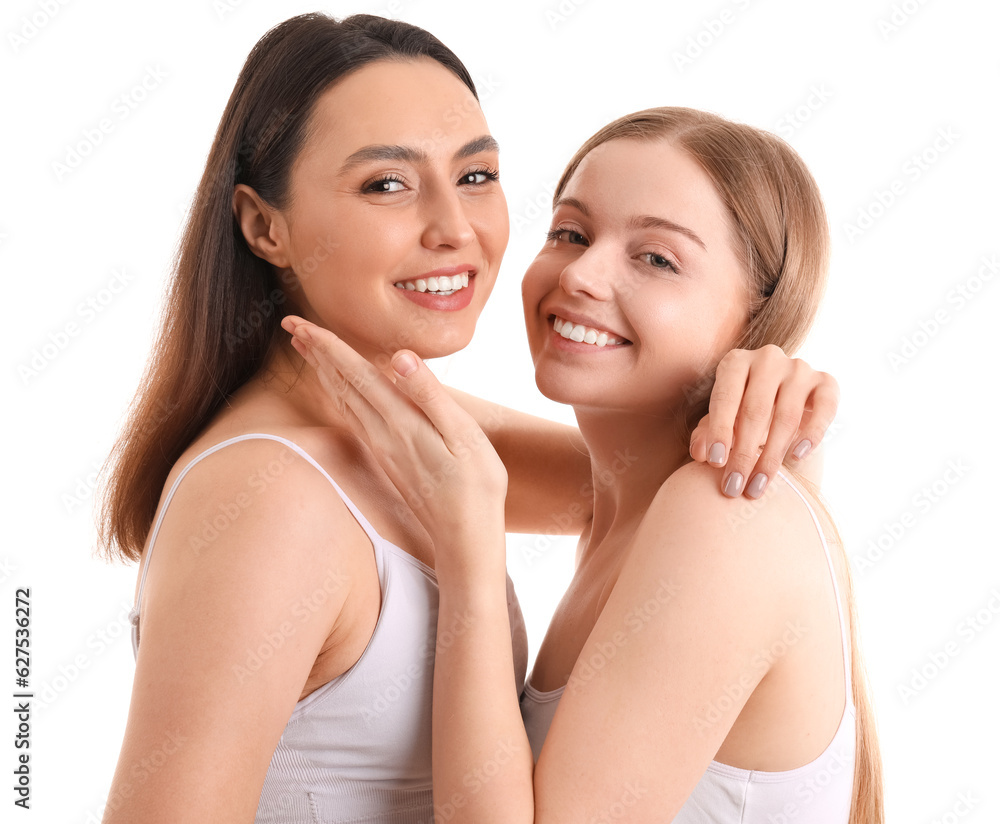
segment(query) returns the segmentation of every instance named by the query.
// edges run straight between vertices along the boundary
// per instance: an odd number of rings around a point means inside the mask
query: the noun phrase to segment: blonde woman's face
[[[536,370],[536,383],[547,397],[579,407],[616,408],[662,415],[683,402],[686,395],[731,347],[747,322],[746,276],[734,251],[728,214],[708,176],[688,154],[666,142],[617,139],[598,146],[584,158],[554,208],[549,239],[525,275],[522,288],[529,343]]]
[[[283,212],[287,227],[290,270],[300,287],[293,292],[296,309],[305,317],[331,329],[369,359],[383,358],[401,348],[411,348],[426,358],[450,354],[468,344],[479,315],[493,287],[509,233],[507,206],[498,178],[500,157],[481,110],[470,90],[450,71],[431,59],[423,58],[412,61],[379,61],[349,75],[319,98],[311,119],[305,145],[292,170],[290,205]]]

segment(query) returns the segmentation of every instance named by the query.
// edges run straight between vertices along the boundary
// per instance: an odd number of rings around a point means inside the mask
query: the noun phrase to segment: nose
[[[425,224],[421,240],[423,247],[430,249],[447,248],[460,249],[469,245],[476,238],[476,233],[469,221],[464,202],[454,187],[448,186],[436,191],[427,199],[425,207]]]
[[[608,300],[612,295],[612,276],[616,263],[609,251],[597,246],[593,245],[585,248],[564,266],[560,274],[559,281],[561,288],[568,294],[584,295],[597,300]]]

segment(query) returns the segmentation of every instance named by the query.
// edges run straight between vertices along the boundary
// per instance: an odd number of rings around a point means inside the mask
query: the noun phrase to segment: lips
[[[408,291],[427,292],[442,294],[451,294],[469,286],[469,271],[451,276],[443,275],[396,282],[394,287]]]
[[[563,339],[576,343],[584,344],[597,348],[603,348],[609,346],[631,345],[631,341],[617,331],[594,318],[559,307],[552,307],[547,317],[552,324],[554,332]]]
[[[474,277],[477,271],[475,267],[464,263],[438,268],[415,277],[394,282],[396,288],[412,292],[428,293],[435,293],[443,295],[449,295],[468,287],[470,282],[470,278]]]
[[[466,308],[471,304],[475,290],[477,269],[469,264],[461,264],[453,266],[442,267],[415,277],[394,282],[394,286],[403,297],[423,308],[441,311],[456,311]]]

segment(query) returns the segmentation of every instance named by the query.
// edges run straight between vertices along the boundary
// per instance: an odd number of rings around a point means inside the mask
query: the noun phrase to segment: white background
[[[844,400],[828,446],[825,489],[855,564],[859,606],[885,761],[890,822],[997,821],[999,814],[996,683],[1000,672],[1000,561],[995,533],[998,492],[995,430],[1000,256],[997,145],[1000,6],[985,0],[799,2],[784,0],[660,3],[619,0],[484,3],[360,1],[325,5],[330,13],[383,12],[427,27],[455,50],[477,78],[491,129],[503,147],[503,177],[514,228],[501,279],[471,347],[434,367],[459,387],[523,409],[568,421],[567,412],[536,395],[521,328],[518,281],[546,230],[548,191],[573,150],[600,125],[626,112],[655,105],[690,105],[779,132],[805,157],[825,193],[834,241],[832,280],[821,317],[802,355],[840,380]],[[316,6],[294,2],[184,0],[158,5],[111,0],[14,0],[0,12],[3,174],[0,204],[0,258],[10,316],[4,326],[4,544],[0,551],[0,639],[13,639],[14,589],[31,586],[34,691],[31,811],[12,809],[13,712],[0,727],[1,820],[80,823],[99,819],[120,745],[134,668],[125,623],[136,571],[94,559],[93,472],[105,458],[141,373],[165,274],[220,114],[249,48],[272,24]],[[533,650],[571,568],[571,542],[510,536],[510,564],[528,619]],[[13,646],[0,659],[0,696],[13,694]],[[58,167],[80,143],[88,156],[66,171]],[[105,117],[112,126],[97,144],[86,136]],[[54,342],[72,321],[78,330],[61,349]],[[126,286],[113,296],[104,289],[124,270]],[[108,300],[86,320],[87,300]],[[927,667],[923,688],[912,670]]]

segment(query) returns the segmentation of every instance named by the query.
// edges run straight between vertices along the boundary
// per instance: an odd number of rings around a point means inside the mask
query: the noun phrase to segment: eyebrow
[[[645,215],[631,217],[627,224],[629,229],[662,229],[682,234],[690,239],[707,251],[706,245],[696,233],[684,226],[663,218]],[[590,212],[584,203],[575,198],[567,197],[561,199],[555,203],[555,208],[564,205],[568,205],[582,213],[586,217],[591,217]]]
[[[416,164],[429,161],[429,155],[422,149],[409,146],[385,144],[373,144],[362,148],[349,155],[338,173],[342,175],[354,168],[365,163],[381,161],[401,161]],[[499,144],[491,135],[484,135],[467,142],[455,152],[453,159],[461,159],[485,152],[499,152]]]

